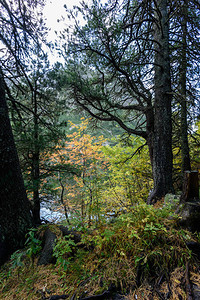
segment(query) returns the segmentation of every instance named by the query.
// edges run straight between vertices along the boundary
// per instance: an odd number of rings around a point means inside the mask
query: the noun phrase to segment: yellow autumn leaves
[[[56,170],[56,166],[59,166],[58,171],[54,172],[54,190],[60,198],[61,192],[64,200],[59,203],[67,208],[70,215],[77,214],[80,216],[81,220],[90,224],[93,222],[101,222],[103,218],[111,214],[116,214],[131,206],[147,196],[152,185],[151,172],[151,167],[148,161],[148,151],[145,149],[139,153],[132,155],[143,142],[139,139],[131,139],[132,145],[128,146],[123,145],[120,141],[115,140],[115,146],[110,145],[112,141],[108,141],[102,136],[93,136],[89,131],[88,126],[89,120],[83,118],[80,124],[75,124],[69,121],[69,131],[64,142],[62,140],[56,148],[55,152],[50,154],[48,158],[50,165]],[[70,170],[65,172],[61,172],[64,165],[71,166]]]

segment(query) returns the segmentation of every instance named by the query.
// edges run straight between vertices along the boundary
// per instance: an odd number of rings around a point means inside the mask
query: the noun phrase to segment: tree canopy
[[[68,37],[68,42],[65,55],[68,68],[70,89],[69,96],[73,98],[76,103],[94,118],[106,121],[114,121],[127,132],[144,138],[149,148],[149,153],[152,164],[154,183],[154,190],[149,198],[149,202],[155,201],[168,191],[173,191],[172,174],[172,112],[177,95],[181,95],[182,99],[186,99],[186,90],[190,83],[185,81],[190,68],[184,65],[186,42],[193,45],[191,51],[187,50],[187,55],[193,68],[198,60],[199,41],[189,30],[185,32],[185,25],[182,20],[188,14],[187,25],[190,30],[193,25],[198,32],[198,4],[194,1],[180,3],[164,1],[133,1],[109,2],[104,4],[100,1],[93,1],[90,5],[85,3],[69,12],[70,17],[75,20],[74,34],[71,39],[71,31]],[[181,130],[183,157],[183,161],[187,159],[189,169],[189,150],[187,144],[187,123],[186,100],[180,100],[177,105],[181,104]],[[195,92],[196,83],[195,78],[199,74],[196,68],[192,86]],[[85,22],[83,26],[78,21],[79,13]],[[193,97],[197,97],[194,91]],[[178,53],[179,59],[175,58]],[[181,36],[183,40],[179,41]]]

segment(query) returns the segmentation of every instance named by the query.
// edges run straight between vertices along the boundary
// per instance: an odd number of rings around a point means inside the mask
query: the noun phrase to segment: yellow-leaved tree
[[[57,184],[55,188],[60,194],[60,201],[65,210],[66,217],[68,218],[67,213],[71,215],[76,214],[76,220],[79,215],[82,222],[87,221],[90,226],[92,221],[99,222],[101,215],[101,207],[100,203],[102,198],[101,195],[103,187],[103,178],[105,175],[107,167],[107,162],[101,148],[106,142],[103,136],[96,137],[89,134],[87,129],[89,120],[82,118],[81,122],[78,126],[69,121],[71,133],[66,135],[66,141],[55,148],[55,153],[51,155],[50,161],[53,166],[64,164],[71,165],[71,171],[66,173],[61,172],[57,172],[56,177]]]
[[[59,195],[59,199],[60,205],[58,209],[64,209],[65,215],[69,223],[75,220],[80,224],[87,223],[88,225],[100,223],[119,213],[130,209],[136,204],[147,199],[149,192],[152,188],[153,184],[151,166],[148,156],[148,149],[141,138],[130,137],[128,145],[117,138],[108,141],[102,136],[97,137],[90,134],[88,127],[89,119],[82,118],[80,125],[75,124],[69,121],[70,127],[70,133],[66,134],[66,139],[57,146],[54,153],[51,153],[49,160],[51,168],[55,170],[52,178],[54,191]]]

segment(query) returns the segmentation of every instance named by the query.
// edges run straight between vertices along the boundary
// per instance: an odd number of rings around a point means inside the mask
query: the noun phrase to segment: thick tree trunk
[[[185,0],[183,6],[183,10],[181,27],[182,31],[182,44],[180,66],[180,83],[179,81],[180,87],[180,94],[181,100],[180,98],[181,108],[181,138],[180,136],[181,144],[182,168],[182,172],[189,170],[190,172],[191,168],[189,151],[188,134],[187,113],[186,91],[186,87],[187,61],[187,39],[186,41],[187,33],[187,26],[188,2],[189,1]]]
[[[30,206],[27,198],[23,180],[13,136],[5,96],[5,85],[1,68],[0,70],[0,264],[3,263],[7,255],[8,255],[17,249],[23,246],[26,232],[32,225],[32,219],[30,211]]]
[[[173,191],[172,176],[172,131],[171,108],[171,99],[172,95],[171,86],[170,70],[169,47],[169,32],[167,6],[167,0],[158,0],[157,3],[155,16],[157,21],[155,24],[154,38],[155,42],[155,74],[154,81],[155,93],[154,116],[153,148],[153,170],[154,188],[148,199],[148,203],[153,203],[163,196],[167,193]]]

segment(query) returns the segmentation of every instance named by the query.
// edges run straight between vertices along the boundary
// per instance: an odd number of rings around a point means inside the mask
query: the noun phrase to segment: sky
[[[54,32],[56,30],[58,31],[62,29],[63,25],[63,23],[61,22],[57,22],[58,19],[61,19],[62,16],[66,17],[66,9],[65,11],[64,5],[65,5],[70,9],[72,9],[74,5],[78,5],[80,1],[78,0],[46,0],[46,4],[43,11],[44,15],[46,19],[46,23],[47,27],[51,28],[49,35],[51,41],[56,38],[56,36]],[[67,18],[66,18],[66,22],[69,22]]]
[[[56,30],[59,34],[59,31],[62,31],[64,24],[69,24],[70,21],[67,17],[66,9],[64,7],[65,4],[69,9],[72,9],[74,5],[79,5],[80,0],[46,0],[46,4],[43,10],[43,12],[45,19],[46,26],[51,29],[50,30],[47,38],[48,42],[55,42],[57,36],[55,32]],[[52,52],[54,53],[49,53],[49,57],[50,61],[52,64],[56,62],[57,61],[63,62],[63,59],[59,57],[56,53],[56,51]],[[65,19],[65,22],[58,22],[58,20],[62,18],[62,15]]]

